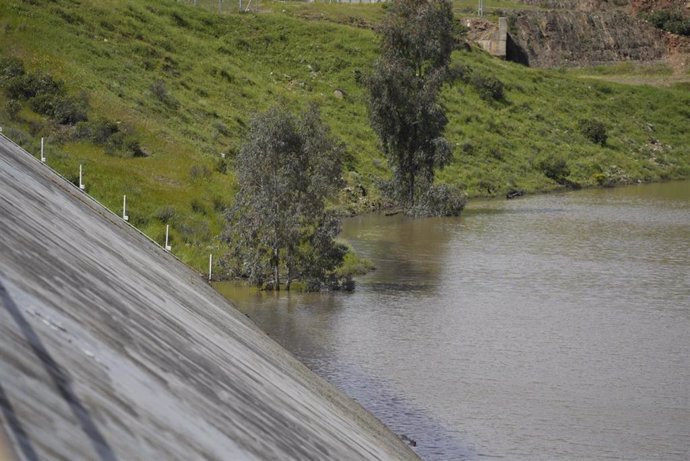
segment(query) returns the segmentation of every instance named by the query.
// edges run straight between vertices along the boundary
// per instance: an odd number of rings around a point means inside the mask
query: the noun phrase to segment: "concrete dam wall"
[[[5,138],[0,137],[0,423],[0,456],[24,460],[294,460],[419,459],[397,436],[361,407],[308,370],[204,282],[202,277]]]

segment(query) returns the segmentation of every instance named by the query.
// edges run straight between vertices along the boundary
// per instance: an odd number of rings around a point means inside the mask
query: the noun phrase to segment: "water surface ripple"
[[[342,235],[359,253],[372,259],[379,269],[360,280],[355,294],[292,295],[278,299],[257,296],[235,301],[263,328],[313,369],[351,395],[399,433],[404,433],[418,441],[417,451],[428,460],[479,459],[490,456],[513,460],[568,460],[591,459],[644,460],[690,460],[690,182],[671,183],[533,197],[520,200],[475,202],[460,219],[409,219],[402,217],[364,216],[347,221]]]

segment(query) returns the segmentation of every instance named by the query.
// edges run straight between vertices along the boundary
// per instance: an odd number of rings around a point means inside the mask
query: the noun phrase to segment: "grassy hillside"
[[[201,270],[210,251],[218,252],[223,207],[232,201],[235,185],[231,163],[254,113],[279,102],[295,109],[313,101],[321,106],[325,120],[347,145],[348,190],[342,192],[341,206],[361,211],[377,202],[376,180],[389,174],[367,120],[364,88],[357,82],[375,58],[376,38],[370,27],[383,17],[383,5],[340,5],[261,2],[261,14],[218,13],[213,10],[171,1],[117,0],[11,0],[0,3],[0,54],[21,59],[28,72],[46,72],[65,82],[66,93],[88,104],[87,116],[92,123],[105,120],[139,143],[145,156],[130,156],[80,134],[79,126],[64,126],[34,112],[29,101],[21,101],[21,111],[13,118],[5,91],[0,94],[0,124],[8,136],[37,153],[41,135],[47,137],[48,164],[73,179],[82,163],[88,192],[119,213],[123,194],[127,194],[131,222],[158,241],[163,240],[166,221],[171,224],[174,253]],[[533,192],[564,188],[545,173],[559,168],[561,183],[585,186],[688,177],[690,166],[690,86],[683,84],[660,87],[626,85],[602,80],[629,72],[628,67],[579,73],[530,69],[494,59],[479,51],[457,51],[453,59],[461,77],[445,89],[443,102],[450,118],[448,137],[455,146],[455,162],[440,174],[441,181],[462,185],[470,196],[502,195],[512,188]],[[578,128],[582,119],[599,119],[607,126],[608,142],[603,147],[588,140]],[[476,76],[494,76],[506,85],[504,99],[481,99]],[[227,165],[222,162],[220,153],[226,153]]]

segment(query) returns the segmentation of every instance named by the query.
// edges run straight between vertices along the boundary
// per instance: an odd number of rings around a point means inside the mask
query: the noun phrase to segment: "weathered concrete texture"
[[[314,375],[240,314],[194,272],[18,148],[0,136],[0,411],[0,417],[12,447],[22,460],[231,460],[254,459],[286,460],[417,459],[407,446],[360,406]]]
[[[468,38],[472,41],[476,42],[479,46],[490,54],[498,57],[505,58],[507,53],[508,22],[506,17],[499,17],[497,28],[483,20],[467,20],[466,25],[469,30]]]
[[[598,65],[626,61],[654,62],[664,59],[668,52],[666,34],[650,25],[623,12],[530,11],[515,13],[510,19],[511,25],[509,32],[508,59],[537,67],[557,67]]]

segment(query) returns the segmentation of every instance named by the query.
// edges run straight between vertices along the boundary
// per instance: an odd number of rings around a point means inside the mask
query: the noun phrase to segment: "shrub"
[[[547,177],[562,185],[568,184],[567,176],[570,176],[570,170],[567,161],[562,156],[550,155],[540,160],[537,166],[544,174]]]
[[[432,185],[420,198],[418,203],[408,212],[415,216],[459,216],[466,203],[466,195],[457,188],[449,186],[445,184]]]
[[[62,82],[54,80],[49,74],[41,73],[34,73],[30,74],[24,74],[15,76],[7,81],[6,90],[8,97],[15,99],[29,99],[39,95],[56,95],[64,93],[64,86]]]
[[[147,155],[142,149],[138,141],[132,135],[119,131],[109,137],[105,145],[105,152],[110,155],[126,157],[144,157]]]
[[[669,32],[680,35],[690,36],[690,19],[684,17],[680,11],[667,9],[665,10],[658,10],[642,17],[651,23],[656,27]]]
[[[0,85],[4,85],[7,80],[14,78],[19,77],[25,74],[24,67],[22,61],[16,58],[8,57],[0,57]]]
[[[470,82],[477,91],[479,95],[483,100],[488,101],[496,100],[496,101],[504,99],[504,84],[498,78],[491,76],[487,76],[480,74],[474,74],[471,78]]]
[[[213,125],[217,132],[222,135],[228,137],[230,137],[232,133],[228,127],[224,122],[220,121],[216,121]]]
[[[448,76],[451,81],[460,81],[464,83],[470,83],[472,76],[472,68],[465,64],[460,64],[456,63],[449,67]]]
[[[191,208],[193,212],[201,214],[206,214],[206,209],[202,202],[198,199],[197,198],[193,198],[190,203]]]
[[[11,120],[18,120],[18,115],[21,110],[21,105],[16,99],[11,99],[7,101],[5,106],[5,110]]]
[[[76,128],[76,136],[81,139],[87,139],[97,144],[105,145],[109,138],[119,131],[118,125],[114,122],[104,119],[99,119],[92,121],[84,121],[79,123]]]
[[[197,244],[204,241],[208,241],[210,238],[210,229],[207,221],[202,219],[196,219],[189,217],[185,219],[180,219],[175,221],[175,229],[185,243],[190,244]]]
[[[228,168],[228,164],[227,159],[223,158],[221,158],[217,160],[215,167],[215,171],[216,171],[221,174],[227,174]]]
[[[226,210],[228,206],[220,197],[214,196],[212,199],[214,211],[218,212],[222,212]]]
[[[30,99],[29,103],[32,109],[38,113],[49,117],[61,124],[68,125],[73,125],[82,121],[87,120],[87,113],[85,103],[77,99],[60,94],[41,93]]]
[[[153,217],[164,223],[169,223],[176,214],[175,209],[170,206],[165,206],[160,208],[159,208],[153,213]]]
[[[157,80],[151,85],[150,90],[155,97],[164,104],[169,107],[175,109],[179,107],[179,103],[172,94],[170,94],[164,81],[160,80]]]
[[[608,140],[607,131],[605,125],[600,121],[593,119],[584,119],[579,121],[579,127],[582,134],[588,139],[594,143],[604,146]]]
[[[364,83],[364,77],[361,70],[359,69],[355,69],[353,72],[354,80],[356,84],[361,85]]]
[[[194,180],[205,179],[210,177],[211,173],[208,167],[204,165],[195,165],[190,168],[190,173],[189,171],[190,177]]]

